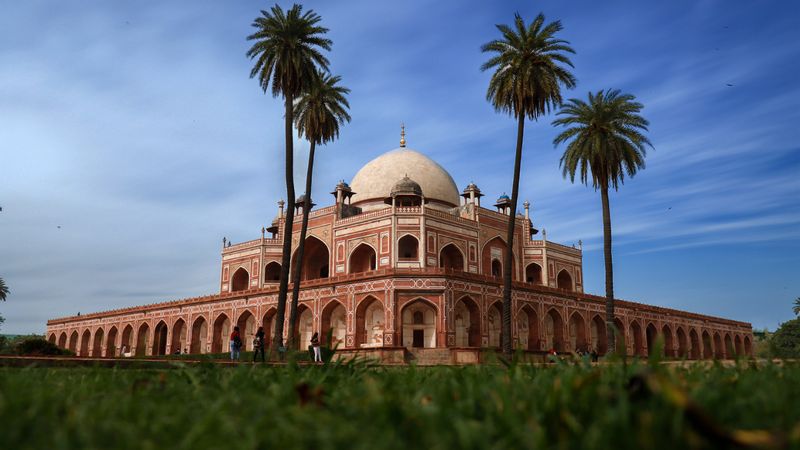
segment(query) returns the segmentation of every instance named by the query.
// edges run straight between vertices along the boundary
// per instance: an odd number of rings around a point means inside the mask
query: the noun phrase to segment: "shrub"
[[[800,317],[783,323],[773,335],[770,340],[770,347],[774,356],[780,358],[800,358]]]
[[[25,356],[48,356],[69,355],[73,353],[68,350],[62,349],[56,345],[42,338],[27,338],[17,343],[13,349],[14,354]]]

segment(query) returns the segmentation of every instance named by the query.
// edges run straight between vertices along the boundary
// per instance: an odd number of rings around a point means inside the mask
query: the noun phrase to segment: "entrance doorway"
[[[419,348],[425,347],[424,342],[424,329],[414,329],[413,332],[413,338],[412,347]]]

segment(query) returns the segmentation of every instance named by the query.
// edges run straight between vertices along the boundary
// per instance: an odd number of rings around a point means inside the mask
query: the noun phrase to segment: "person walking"
[[[230,336],[230,346],[231,360],[240,360],[240,351],[242,343],[239,327],[235,326]]]
[[[254,349],[253,360],[254,364],[260,351],[262,363],[265,362],[265,351],[264,347],[265,341],[265,333],[263,327],[259,327],[257,331],[253,340],[253,347]]]
[[[313,348],[314,358],[314,362],[322,363],[321,352],[320,343],[319,341],[318,332],[314,332],[310,342]]]

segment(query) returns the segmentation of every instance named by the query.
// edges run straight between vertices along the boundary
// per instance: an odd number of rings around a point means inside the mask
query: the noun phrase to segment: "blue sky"
[[[489,74],[480,72],[480,45],[498,35],[494,23],[510,23],[516,10],[529,21],[539,12],[563,22],[563,35],[578,52],[573,59],[578,85],[565,96],[584,98],[588,91],[614,87],[633,94],[644,104],[655,149],[648,154],[647,168],[611,197],[615,245],[615,281],[617,297],[741,320],[772,329],[792,316],[791,301],[800,295],[800,111],[800,5],[790,2],[673,1],[669,2],[452,2],[308,2],[304,5],[320,13],[334,43],[330,67],[351,90],[352,122],[343,129],[340,140],[319,150],[313,197],[324,200],[339,178],[349,181],[361,165],[398,145],[399,123],[406,122],[409,146],[427,154],[447,168],[461,188],[473,180],[492,199],[509,190],[516,122],[494,111],[484,99]],[[213,293],[218,288],[219,254],[223,235],[236,242],[255,238],[276,213],[276,201],[282,197],[282,106],[248,78],[251,62],[244,57],[251,21],[272,2],[49,2],[32,0],[5,4],[0,21],[0,273],[12,290],[8,301],[0,306],[4,333],[43,332],[47,318]],[[532,201],[535,226],[547,229],[550,240],[570,244],[583,240],[586,291],[603,295],[602,231],[599,194],[561,178],[550,116],[526,126],[520,198]],[[308,145],[298,140],[297,161],[305,161]],[[302,186],[305,166],[297,164],[297,187]]]

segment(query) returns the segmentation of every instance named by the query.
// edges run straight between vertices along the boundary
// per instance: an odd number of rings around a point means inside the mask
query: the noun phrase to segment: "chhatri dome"
[[[366,210],[385,207],[385,199],[391,196],[393,189],[403,180],[407,178],[413,181],[421,191],[428,205],[442,209],[447,209],[459,206],[459,192],[451,175],[440,165],[422,153],[405,147],[405,137],[403,132],[399,148],[390,151],[370,161],[357,172],[350,185],[353,192],[352,204]]]

